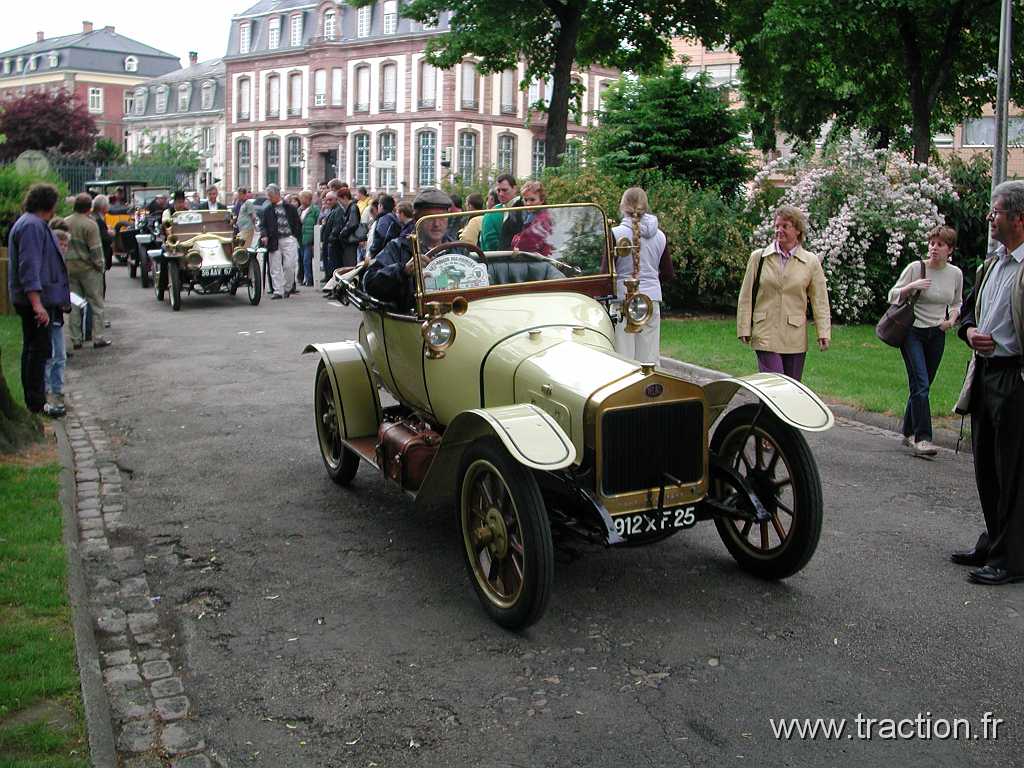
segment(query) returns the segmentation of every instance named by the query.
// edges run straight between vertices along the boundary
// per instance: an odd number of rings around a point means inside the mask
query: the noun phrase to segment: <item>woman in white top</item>
[[[621,223],[613,228],[613,243],[625,238],[634,243],[634,220],[638,224],[640,237],[639,291],[652,299],[653,309],[651,318],[639,333],[626,333],[624,320],[615,326],[615,348],[618,353],[643,363],[658,364],[660,354],[660,306],[662,299],[661,278],[672,280],[673,272],[667,248],[667,238],[659,228],[657,218],[650,213],[647,194],[642,188],[634,187],[625,190],[620,203]],[[615,266],[617,295],[621,300],[625,295],[624,280],[633,276],[633,255],[616,255]]]
[[[904,270],[888,296],[890,303],[900,302],[921,291],[914,306],[915,321],[901,348],[908,375],[909,395],[903,421],[903,445],[911,447],[917,456],[933,456],[937,451],[933,444],[929,397],[930,386],[934,379],[944,351],[945,334],[957,321],[962,305],[963,276],[961,270],[948,262],[958,236],[953,228],[942,226],[928,232],[928,261],[913,261]],[[920,276],[923,262],[926,275]]]

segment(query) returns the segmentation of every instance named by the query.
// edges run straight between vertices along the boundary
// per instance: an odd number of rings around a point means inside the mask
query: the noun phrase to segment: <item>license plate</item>
[[[231,274],[232,268],[230,267],[211,267],[201,269],[201,274],[205,277],[223,276]]]
[[[692,528],[696,523],[696,507],[690,506],[662,510],[660,513],[656,510],[615,517],[614,522],[616,532],[621,536],[627,537],[641,535],[674,529]]]

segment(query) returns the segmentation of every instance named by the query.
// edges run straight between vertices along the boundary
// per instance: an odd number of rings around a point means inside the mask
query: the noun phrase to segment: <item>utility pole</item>
[[[995,108],[995,134],[993,150],[992,175],[992,191],[1006,179],[1007,167],[1008,119],[1008,105],[1010,88],[1012,35],[1012,23],[1011,0],[1001,0],[1001,11],[996,101]],[[996,245],[990,235],[989,240],[989,253],[992,253]]]

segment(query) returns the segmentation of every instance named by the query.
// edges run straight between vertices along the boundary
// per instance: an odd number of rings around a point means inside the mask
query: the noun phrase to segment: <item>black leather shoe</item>
[[[969,581],[977,584],[988,585],[999,585],[1017,582],[1024,581],[1024,573],[1020,574],[1012,573],[1008,570],[990,565],[988,565],[971,572],[968,576]]]
[[[950,560],[957,565],[980,567],[985,565],[987,561],[987,552],[979,551],[977,547],[965,550],[954,551],[950,556]]]

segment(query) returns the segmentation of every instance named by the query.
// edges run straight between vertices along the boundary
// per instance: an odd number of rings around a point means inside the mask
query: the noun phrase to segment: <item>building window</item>
[[[578,99],[570,96],[569,109],[569,118],[578,125],[582,122],[582,111],[583,89],[582,80],[574,75],[571,79],[572,88],[571,86],[570,95],[579,91],[580,95]]]
[[[577,169],[580,165],[581,151],[582,145],[580,141],[576,139],[571,139],[566,142],[566,148],[563,157],[563,166],[569,169]]]
[[[937,147],[952,147],[954,144],[954,137],[952,133],[936,133],[933,137],[933,144]]]
[[[364,38],[370,36],[372,13],[372,7],[368,5],[358,8],[357,13],[357,38]]]
[[[434,108],[436,104],[436,87],[437,71],[435,67],[424,60],[420,65],[420,75],[419,108]]]
[[[135,91],[134,96],[134,102],[133,106],[135,115],[140,116],[145,114],[148,94],[148,90],[144,88],[140,88]]]
[[[287,158],[288,162],[287,173],[287,186],[290,188],[300,188],[302,184],[302,164],[303,158],[301,137],[294,136],[287,139]]]
[[[29,57],[28,62],[28,71],[35,71],[38,66],[38,56],[33,55]]]
[[[323,34],[325,40],[334,40],[336,35],[337,23],[337,13],[333,10],[329,10],[324,13]]]
[[[280,78],[276,75],[272,75],[267,78],[267,116],[275,118],[280,117],[280,103],[281,99],[280,88]]]
[[[276,137],[268,137],[265,142],[265,176],[267,185],[280,183],[280,140]]]
[[[461,66],[462,77],[461,108],[466,109],[474,110],[478,108],[477,94],[477,72],[474,63],[463,62]]]
[[[545,162],[546,144],[545,139],[538,138],[534,138],[532,144],[532,158],[531,171],[533,177],[538,178],[542,176],[545,166]]]
[[[50,52],[48,55],[48,65],[50,68],[54,68],[58,66],[59,62],[59,54],[56,52]]]
[[[393,34],[397,32],[398,21],[397,0],[385,0],[383,4],[383,34]]]
[[[251,93],[251,81],[247,78],[243,78],[238,81],[237,106],[236,113],[238,120],[248,120],[250,117]]]
[[[126,90],[123,95],[123,107],[125,115],[131,115],[134,111],[134,93]]]
[[[11,70],[11,60],[8,58],[3,60],[3,74],[10,74]]]
[[[289,95],[288,112],[289,116],[301,116],[302,112],[303,94],[303,82],[301,73],[294,73],[289,76]]]
[[[291,17],[290,34],[290,47],[298,47],[302,45],[303,27],[303,16],[300,14],[296,14]]]
[[[314,106],[319,107],[325,106],[327,101],[326,90],[327,83],[326,80],[326,70],[321,69],[314,72]]]
[[[992,115],[979,118],[966,120],[963,125],[963,146],[971,146],[990,147],[994,145],[995,137],[995,119]],[[1024,142],[1024,117],[1009,117],[1007,131],[1007,145],[1012,146],[1017,146]]]
[[[498,137],[497,146],[497,165],[499,172],[513,174],[515,166],[515,137],[510,134],[503,134]]]
[[[418,186],[422,188],[436,184],[436,133],[432,131],[424,131],[419,134],[417,163],[418,171]]]
[[[344,70],[340,68],[334,68],[332,71],[331,94],[331,106],[343,106],[343,92]]]
[[[248,138],[239,139],[236,146],[236,175],[237,187],[251,187],[251,143]]]
[[[201,110],[209,110],[213,108],[214,97],[216,84],[213,82],[207,82],[203,84],[201,92]]]
[[[397,186],[396,182],[397,142],[396,132],[391,131],[385,131],[378,134],[377,140],[378,144],[378,157],[377,188],[383,191],[394,191]]]
[[[158,113],[162,113],[166,112],[169,89],[166,85],[162,85],[157,88],[156,93],[155,111]]]
[[[249,22],[240,23],[240,38],[239,51],[241,54],[245,54],[249,52],[251,47],[251,26]]]
[[[382,95],[381,93],[381,111],[393,111],[396,109],[397,89],[397,65],[389,63],[383,65],[381,69]]]
[[[370,105],[370,71],[369,67],[364,65],[356,68],[356,96],[355,111],[360,112],[364,112],[369,111]]]
[[[124,60],[124,67],[125,71],[130,72],[134,72],[138,71],[138,59],[134,56],[127,56]]]
[[[545,80],[536,80],[530,85],[529,92],[529,101],[531,106],[541,103],[545,108],[549,106],[551,101],[552,81],[550,77]]]
[[[599,112],[604,109],[605,100],[608,89],[610,85],[608,81],[603,81],[598,84],[597,93],[594,106],[594,112]]]
[[[188,111],[189,107],[191,88],[190,84],[184,84],[178,87],[178,112],[184,112]]]
[[[465,131],[459,134],[458,147],[458,171],[464,184],[472,182],[475,178],[477,164],[476,160],[477,144],[477,139],[476,134],[468,131]]]
[[[268,48],[272,50],[280,48],[280,31],[281,21],[280,17],[276,17],[269,20],[268,27]]]
[[[210,127],[203,127],[201,131],[201,145],[203,150],[211,150],[214,148],[215,140],[214,128]]]
[[[90,87],[88,91],[88,109],[90,113],[103,113],[103,89],[96,87]]]
[[[513,70],[506,70],[501,73],[500,94],[500,108],[501,114],[515,114],[516,110],[516,102],[515,98],[516,90],[516,72]]]
[[[368,186],[370,179],[369,175],[370,155],[370,136],[366,133],[360,133],[355,136],[354,141],[354,162],[353,166],[354,176],[354,181],[357,186]]]
[[[16,72],[22,72],[24,67],[24,61],[23,57],[18,56],[15,63],[15,68]]]

